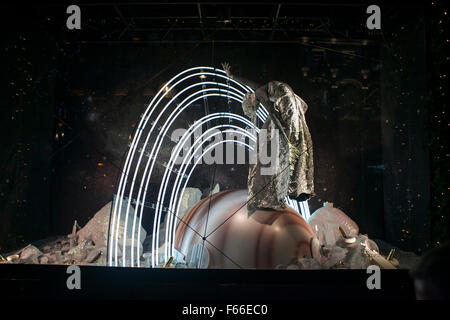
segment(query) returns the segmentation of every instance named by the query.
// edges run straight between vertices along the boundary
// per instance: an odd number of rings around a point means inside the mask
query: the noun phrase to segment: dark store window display
[[[310,6],[266,4],[257,10],[251,5],[179,5],[154,7],[122,4],[116,8],[101,4],[82,7],[81,29],[68,30],[57,5],[24,10],[3,39],[2,64],[2,145],[0,193],[0,259],[2,264],[71,264],[151,268],[270,269],[365,269],[372,264],[384,269],[414,269],[425,252],[448,241],[448,155],[444,144],[447,122],[445,116],[448,54],[445,34],[449,19],[445,7],[434,3],[424,7],[392,5],[382,11],[381,29],[367,29],[365,7],[335,5],[333,13]],[[281,146],[276,157],[286,172],[262,176],[253,172],[261,168],[248,163],[261,138],[261,129],[278,129]],[[11,18],[19,14],[19,8],[10,8]],[[256,86],[250,79],[265,86]]]

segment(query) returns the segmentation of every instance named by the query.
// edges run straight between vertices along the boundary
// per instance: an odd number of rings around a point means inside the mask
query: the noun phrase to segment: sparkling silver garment
[[[277,81],[273,81],[255,91],[256,100],[264,105],[269,113],[269,116],[262,127],[265,131],[261,131],[260,135],[266,133],[267,142],[269,151],[271,143],[279,143],[279,153],[275,157],[275,170],[273,174],[269,175],[262,174],[261,169],[269,167],[261,163],[260,152],[264,149],[258,148],[256,164],[250,164],[248,180],[248,209],[250,213],[259,208],[270,208],[278,210],[286,208],[287,204],[285,198],[287,194],[292,198],[302,201],[309,199],[314,193],[313,175],[314,175],[312,142],[310,133],[305,120],[305,113],[308,107],[302,99],[294,93],[289,85]],[[258,103],[245,99],[242,105],[245,113],[255,124],[257,120],[256,113]],[[274,135],[274,129],[278,129],[278,135]],[[258,136],[258,145],[262,137]]]

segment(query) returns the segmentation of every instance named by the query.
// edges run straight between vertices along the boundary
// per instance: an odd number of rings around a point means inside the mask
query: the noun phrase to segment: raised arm
[[[252,89],[255,90],[260,86],[257,83],[240,76],[238,76],[234,74],[231,73],[231,67],[229,63],[227,62],[223,62],[222,65],[223,70],[226,72],[227,76],[240,83],[246,85]]]

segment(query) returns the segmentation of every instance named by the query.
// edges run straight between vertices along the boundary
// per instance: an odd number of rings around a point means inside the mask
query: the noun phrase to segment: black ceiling
[[[369,45],[381,36],[375,32],[369,32],[365,26],[367,4],[356,3],[346,4],[320,2],[312,3],[235,2],[155,2],[111,3],[104,2],[80,4],[82,15],[82,31],[70,32],[65,28],[66,10],[67,5],[60,4],[34,5],[33,10],[36,18],[46,16],[50,19],[45,22],[53,25],[67,41],[80,41],[84,43],[194,43],[203,42],[230,43],[287,43],[294,42],[311,43],[317,45],[326,44],[352,46]]]

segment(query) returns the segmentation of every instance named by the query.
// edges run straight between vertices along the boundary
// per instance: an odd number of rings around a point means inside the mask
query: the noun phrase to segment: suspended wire
[[[231,218],[241,209],[245,206],[246,206],[248,202],[258,195],[260,193],[270,184],[276,179],[278,178],[280,174],[284,172],[286,169],[290,167],[290,164],[287,165],[287,166],[278,173],[265,185],[249,199],[241,206],[230,216],[226,219],[212,231],[205,237],[207,238],[216,231],[223,225]],[[307,150],[303,151],[299,156],[308,151],[309,151],[310,148],[307,148]]]
[[[192,227],[175,213],[172,210],[168,210],[168,213],[172,214],[175,217],[180,221],[187,227],[200,237],[201,237],[204,242],[206,242],[214,248],[226,258],[229,260],[238,267],[238,268],[243,269],[240,265],[213,244],[199,233],[199,232]]]

